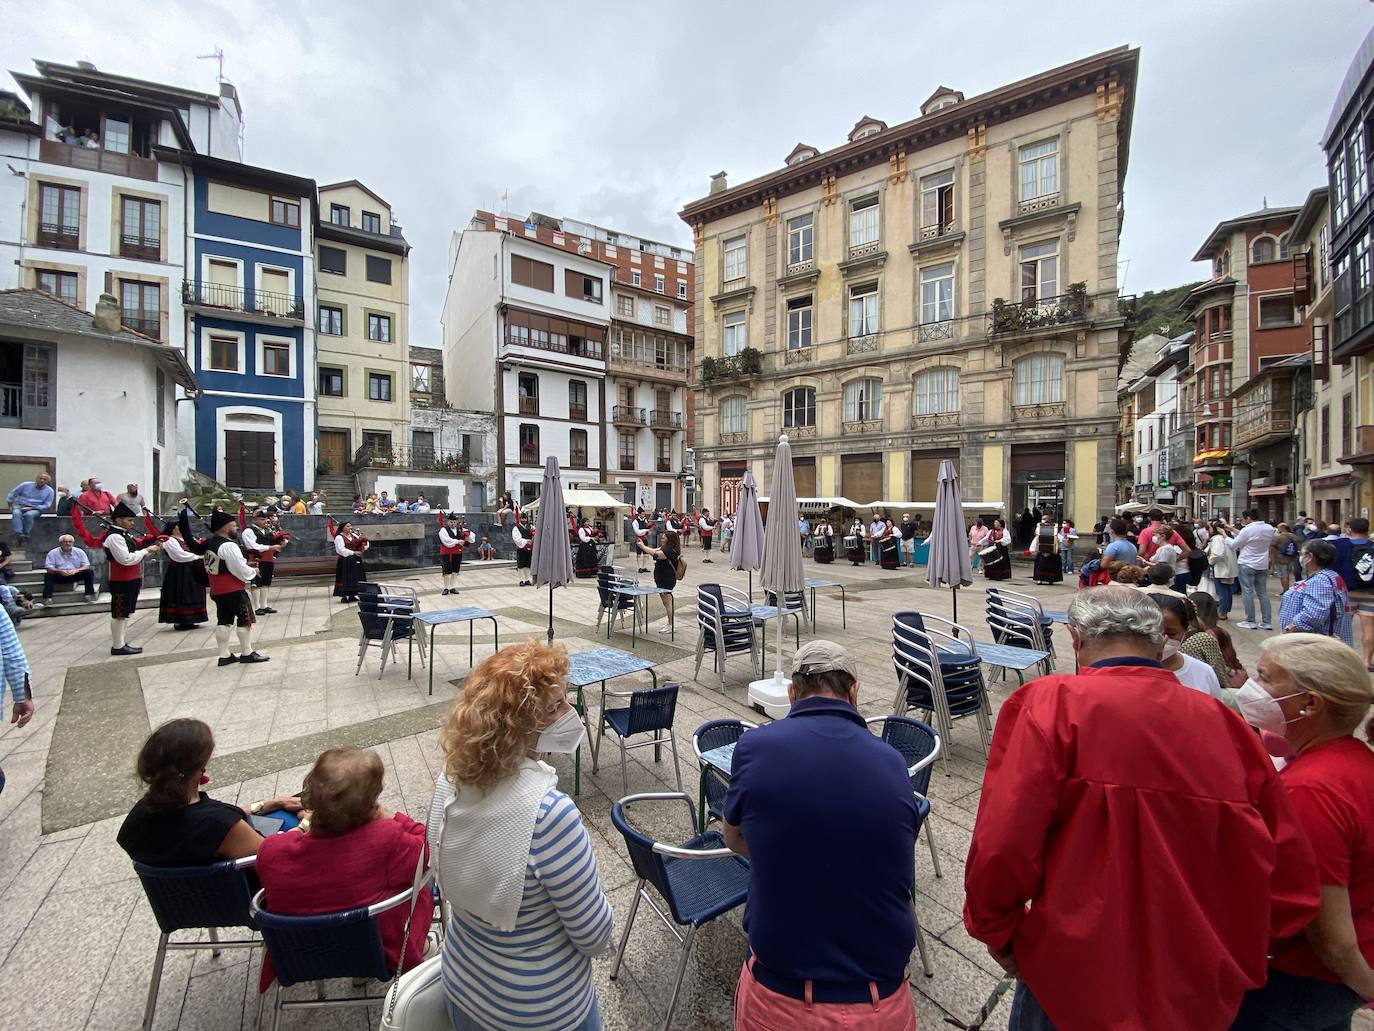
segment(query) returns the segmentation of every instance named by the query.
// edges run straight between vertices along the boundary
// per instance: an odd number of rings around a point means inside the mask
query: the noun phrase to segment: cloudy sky
[[[1374,19],[1374,6],[1364,0],[1217,0],[1110,4],[1045,0],[1031,6],[1003,0],[868,2],[697,0],[674,4],[517,0],[495,3],[336,0],[326,5],[203,0],[194,4],[0,0],[0,69],[31,70],[33,58],[94,61],[102,70],[213,91],[215,63],[196,59],[219,46],[246,109],[246,160],[320,181],[358,178],[391,202],[412,246],[412,343],[438,345],[448,238],[477,207],[505,206],[585,219],[687,247],[691,235],[675,214],[682,204],[705,193],[709,174],[724,168],[734,183],[776,168],[797,140],[832,148],[863,113],[896,123],[912,116],[938,83],[974,94],[1123,43],[1141,47],[1141,67],[1126,197],[1122,287],[1127,293],[1172,286],[1202,274],[1188,259],[1217,220],[1261,207],[1300,203],[1325,177],[1318,142],[1344,71]]]

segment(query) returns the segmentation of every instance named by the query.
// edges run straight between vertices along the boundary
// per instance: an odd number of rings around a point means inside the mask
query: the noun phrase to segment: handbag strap
[[[422,842],[412,886],[410,906],[404,926],[397,968],[389,988],[384,1025],[390,1026],[399,995],[399,984],[404,968],[409,942],[411,924],[418,901],[419,892],[426,879],[425,863],[427,844]]]

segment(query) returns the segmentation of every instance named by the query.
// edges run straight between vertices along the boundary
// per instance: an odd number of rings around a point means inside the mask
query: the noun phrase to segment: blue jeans
[[[1060,547],[1060,554],[1064,573],[1072,573],[1074,569],[1073,563],[1074,551],[1073,547]]]
[[[1255,622],[1255,602],[1258,595],[1262,617],[1260,623],[1272,626],[1272,615],[1271,600],[1267,591],[1269,574],[1267,569],[1255,569],[1241,564],[1239,568],[1239,578],[1246,621]]]
[[[1218,609],[1221,614],[1229,614],[1232,607],[1236,585],[1235,581],[1224,581],[1214,578],[1218,600]]]
[[[1017,981],[1008,1024],[1008,1031],[1056,1031],[1055,1027],[1023,981]]]
[[[1246,993],[1231,1031],[1345,1031],[1350,1028],[1353,1014],[1362,1002],[1358,994],[1343,984],[1292,975],[1269,969],[1267,984]]]
[[[41,510],[31,509],[12,509],[12,521],[11,530],[12,536],[22,536],[27,537],[31,535],[33,525],[41,514]]]
[[[473,1020],[460,1010],[446,997],[445,1004],[450,1019],[456,1031],[486,1031],[485,1026]],[[601,1031],[602,1025],[598,1004],[594,996],[592,1007],[585,1020],[574,1027],[565,1029],[559,1031]]]

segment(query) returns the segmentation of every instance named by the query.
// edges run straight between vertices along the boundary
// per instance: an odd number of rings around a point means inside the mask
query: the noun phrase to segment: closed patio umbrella
[[[752,572],[760,568],[763,560],[765,531],[758,501],[757,484],[751,472],[746,470],[743,477],[740,501],[730,553],[730,569],[749,571],[749,593],[752,604]]]
[[[535,586],[549,585],[549,608],[547,636],[550,644],[554,639],[553,616],[553,587],[568,585],[573,579],[573,566],[566,522],[564,496],[557,458],[550,455],[546,460],[535,526],[531,569]]]
[[[927,575],[931,586],[951,586],[953,593],[953,621],[957,623],[957,589],[972,584],[972,568],[968,549],[962,502],[957,473],[951,460],[944,459],[940,466],[936,499],[929,544]]]
[[[804,579],[801,544],[798,529],[798,512],[790,446],[786,435],[781,435],[777,446],[768,520],[765,528],[761,575],[761,583],[765,591],[773,593],[779,609],[785,610],[787,595],[803,591]],[[779,618],[776,676],[779,681],[782,677],[783,624]]]

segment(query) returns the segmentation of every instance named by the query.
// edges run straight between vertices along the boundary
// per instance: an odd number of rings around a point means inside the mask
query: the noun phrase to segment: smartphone
[[[277,817],[272,816],[252,815],[250,820],[255,830],[264,837],[270,836],[282,830],[284,826],[284,821]]]

